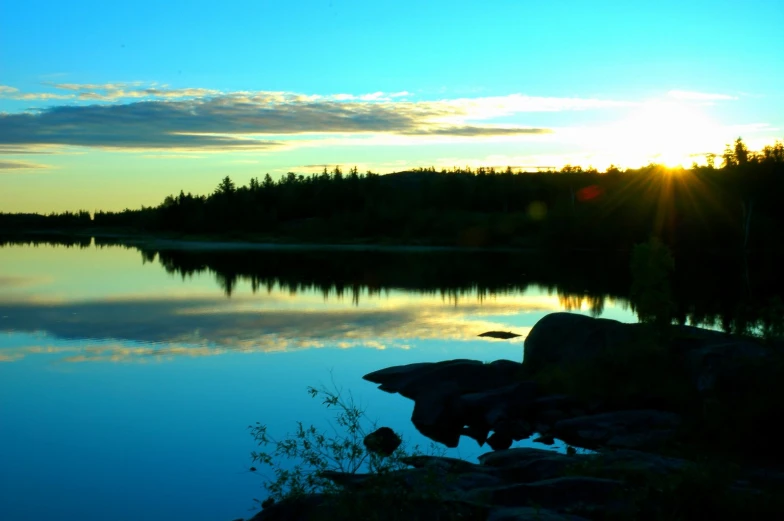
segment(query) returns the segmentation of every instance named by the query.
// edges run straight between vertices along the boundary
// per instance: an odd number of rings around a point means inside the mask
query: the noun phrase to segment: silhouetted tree
[[[166,197],[159,206],[118,212],[97,211],[91,220],[89,213],[40,215],[0,214],[0,231],[62,229],[112,228],[222,235],[232,233],[259,239],[282,238],[304,241],[366,240],[478,246],[506,245],[563,249],[626,249],[655,235],[676,252],[706,248],[784,248],[784,207],[779,200],[784,192],[784,145],[779,141],[753,153],[740,138],[725,148],[722,168],[711,167],[712,156],[707,156],[708,165],[677,171],[656,164],[624,171],[612,165],[604,173],[567,164],[558,172],[517,172],[511,167],[422,168],[381,176],[370,171],[361,175],[355,165],[345,175],[339,165],[308,176],[290,171],[276,180],[269,174],[251,178],[246,186],[238,186],[226,175],[210,195],[177,194]]]

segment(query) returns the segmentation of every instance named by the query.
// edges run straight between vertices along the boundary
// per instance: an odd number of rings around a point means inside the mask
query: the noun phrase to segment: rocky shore
[[[422,434],[450,448],[464,435],[492,448],[475,463],[446,457],[414,456],[405,459],[408,468],[383,476],[331,473],[324,474],[348,493],[341,498],[316,495],[289,499],[261,510],[253,521],[332,519],[353,516],[345,513],[346,501],[357,503],[364,497],[386,506],[363,519],[471,519],[496,521],[610,519],[704,519],[742,514],[744,519],[762,519],[784,506],[777,491],[784,490],[783,458],[771,431],[781,407],[778,398],[764,395],[779,379],[780,345],[687,326],[675,326],[661,332],[642,324],[629,324],[566,313],[554,313],[539,320],[526,339],[523,362],[458,360],[391,367],[364,376],[383,390],[415,401],[411,421]],[[531,438],[543,448],[510,448],[514,442]],[[546,447],[558,439],[570,445],[566,455]]]

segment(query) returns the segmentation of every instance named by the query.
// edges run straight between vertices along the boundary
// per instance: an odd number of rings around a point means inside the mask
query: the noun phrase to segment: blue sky
[[[779,1],[664,1],[652,2],[584,1],[537,2],[402,1],[192,2],[3,2],[0,13],[0,211],[44,211],[86,208],[117,209],[155,204],[172,191],[207,192],[227,173],[243,184],[252,176],[313,171],[328,163],[389,172],[414,166],[491,165],[636,165],[654,161],[689,164],[697,154],[720,152],[726,142],[742,134],[753,149],[784,135],[784,66],[782,62],[784,9]]]

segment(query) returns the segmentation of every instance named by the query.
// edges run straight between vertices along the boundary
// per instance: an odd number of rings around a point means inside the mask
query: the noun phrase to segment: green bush
[[[254,439],[263,450],[251,452],[252,461],[272,470],[273,476],[263,483],[272,501],[281,501],[313,494],[327,494],[330,508],[324,510],[324,515],[349,519],[410,521],[427,511],[428,519],[449,519],[452,514],[440,500],[445,481],[436,469],[427,469],[417,474],[417,486],[413,488],[402,471],[410,466],[404,461],[406,457],[423,454],[417,445],[407,451],[405,441],[388,457],[367,451],[363,442],[366,435],[376,428],[376,422],[370,421],[364,410],[357,405],[350,394],[345,399],[339,389],[332,390],[309,387],[307,392],[313,397],[322,397],[324,406],[334,411],[334,422],[332,433],[298,422],[295,431],[278,440],[269,435],[267,426],[258,422],[249,428]],[[330,477],[330,473],[340,473],[345,479],[354,476],[361,485],[344,487]],[[440,454],[444,452],[431,444],[428,454]]]

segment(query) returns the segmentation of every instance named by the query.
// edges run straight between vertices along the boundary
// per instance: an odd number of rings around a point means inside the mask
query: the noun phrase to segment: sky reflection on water
[[[258,420],[269,425],[271,432],[281,437],[298,419],[326,427],[327,412],[304,391],[308,385],[330,384],[331,378],[367,406],[370,416],[403,432],[413,443],[429,444],[409,423],[413,402],[381,392],[360,376],[390,365],[457,358],[522,360],[522,339],[503,341],[476,337],[489,329],[511,330],[524,335],[545,314],[568,307],[587,314],[590,305],[579,296],[551,294],[537,287],[491,295],[463,292],[458,301],[438,294],[395,289],[363,294],[358,304],[350,297],[325,296],[318,290],[292,292],[278,286],[252,293],[250,282],[239,280],[229,299],[220,288],[213,273],[205,271],[185,278],[168,273],[156,262],[144,262],[138,251],[121,248],[70,249],[56,246],[11,246],[0,248],[0,409],[4,423],[0,433],[0,517],[13,521],[57,516],[64,519],[97,520],[180,519],[219,521],[251,516],[252,498],[264,498],[260,479],[248,472],[249,453],[254,447],[246,427]],[[635,316],[620,303],[605,301],[602,316],[632,321]],[[486,451],[469,439],[451,453],[471,459]]]

